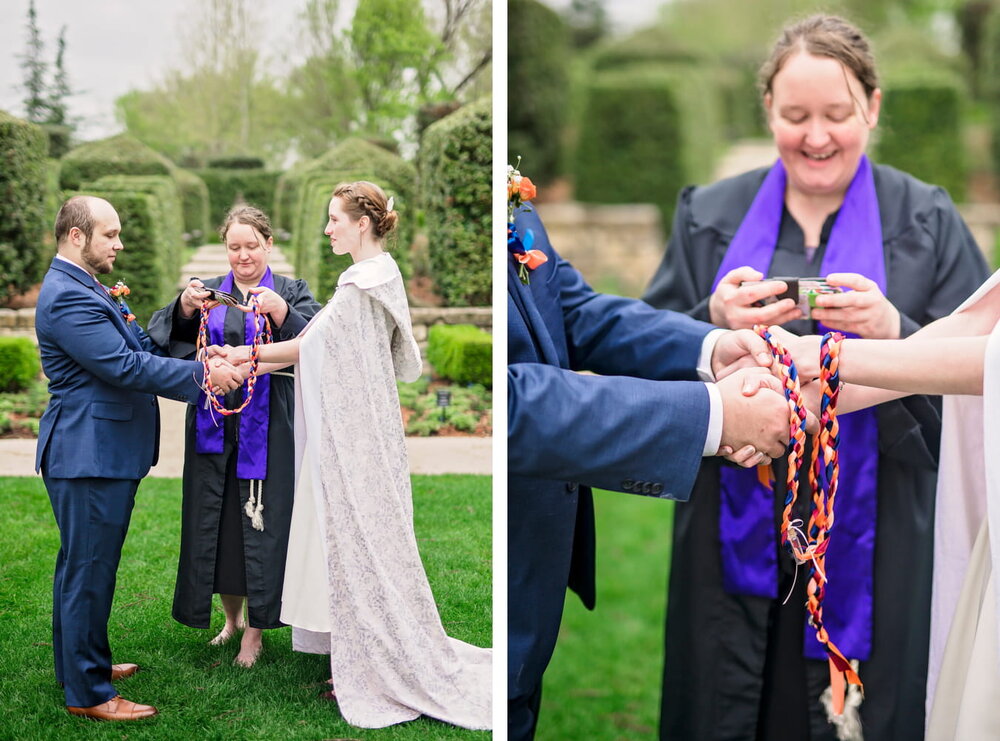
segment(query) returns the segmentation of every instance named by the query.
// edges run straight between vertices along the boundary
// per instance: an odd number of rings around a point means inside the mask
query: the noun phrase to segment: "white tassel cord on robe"
[[[444,631],[419,554],[414,532],[409,472],[395,379],[415,380],[422,366],[412,331],[401,277],[392,259],[385,255],[358,263],[342,276],[337,292],[302,340],[296,378],[301,390],[296,416],[296,449],[300,459],[281,620],[292,625],[296,649],[328,653],[340,711],[351,725],[374,728],[410,720],[422,714],[463,727],[487,730],[491,725],[491,651],[451,639]]]
[[[1000,469],[995,458],[1000,452],[1000,321],[996,324],[987,345],[984,373],[984,396],[945,396],[936,509],[934,571],[927,698],[927,740],[1000,738],[1000,623],[997,619],[1000,541]],[[956,311],[967,309],[1000,283],[999,271]]]

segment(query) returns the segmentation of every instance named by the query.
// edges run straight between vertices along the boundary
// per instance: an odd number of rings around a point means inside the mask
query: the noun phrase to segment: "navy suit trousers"
[[[44,475],[44,479],[60,534],[60,549],[57,556],[53,589],[53,643],[56,678],[63,684],[67,706],[88,707],[100,704],[118,695],[111,682],[111,654],[107,629],[114,593],[117,570],[134,503],[139,480],[95,478],[64,479]]]

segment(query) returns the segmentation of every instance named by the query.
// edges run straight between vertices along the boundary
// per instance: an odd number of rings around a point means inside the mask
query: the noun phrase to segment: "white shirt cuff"
[[[728,330],[717,328],[712,330],[704,337],[701,352],[696,370],[701,380],[708,382],[713,382],[716,380],[712,368],[711,362],[715,347],[718,341]]]
[[[710,412],[709,421],[703,453],[703,457],[716,455],[720,446],[723,422],[723,409],[720,391],[714,383],[705,383],[708,392],[710,405]]]

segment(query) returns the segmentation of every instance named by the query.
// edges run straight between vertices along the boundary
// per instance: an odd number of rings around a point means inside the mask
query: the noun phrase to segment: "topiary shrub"
[[[231,156],[210,159],[207,163],[208,169],[221,169],[225,170],[236,169],[247,169],[252,170],[265,168],[265,164],[264,160],[258,157],[246,156]]]
[[[273,211],[277,182],[282,173],[275,171],[244,169],[216,169],[201,169],[196,173],[206,185],[209,193],[210,209],[210,218],[213,229],[221,225],[231,207],[240,201],[257,206],[270,215]]]
[[[85,183],[95,181],[106,175],[167,175],[177,180],[181,192],[185,229],[190,233],[197,231],[205,233],[208,227],[208,191],[204,183],[191,172],[185,171],[135,138],[124,133],[106,139],[81,145],[67,154],[61,161],[60,184],[64,190],[77,190]]]
[[[527,167],[530,163],[532,181],[545,185],[563,172],[561,157],[561,139],[566,120],[569,84],[568,61],[570,57],[568,28],[563,20],[552,10],[536,0],[509,0],[507,7],[509,51],[508,56],[508,159],[511,164],[520,156]]]
[[[962,202],[966,195],[968,167],[962,134],[962,114],[967,98],[960,78],[943,70],[921,69],[911,67],[906,75],[898,73],[883,82],[883,98],[879,121],[879,135],[875,153],[878,161],[899,168],[927,182],[944,187],[956,202]]]
[[[28,388],[33,380],[37,378],[41,370],[38,351],[31,339],[20,337],[0,337],[0,392],[14,392],[23,390]]]
[[[405,278],[410,274],[409,250],[414,227],[416,170],[401,158],[367,141],[352,138],[342,142],[298,171],[295,179],[286,183],[295,193],[292,234],[290,248],[298,276],[308,282],[317,300],[324,301],[331,296],[339,275],[350,263],[350,256],[334,256],[324,230],[328,217],[328,205],[333,190],[338,183],[365,180],[376,183],[395,201],[394,207],[399,213],[399,225],[395,236],[387,245]]]
[[[427,358],[439,376],[461,383],[478,383],[488,387],[492,386],[492,335],[472,325],[450,325],[438,324],[431,327],[428,334]]]
[[[432,125],[425,132],[420,153],[420,181],[428,235],[431,272],[437,292],[449,306],[470,305],[489,306],[492,296],[491,254],[492,224],[491,173],[492,155],[492,102],[487,99],[466,106]]]
[[[574,162],[575,194],[579,201],[598,203],[653,203],[661,210],[665,229],[670,227],[677,195],[683,186],[709,180],[721,140],[717,99],[705,91],[711,89],[710,72],[686,65],[629,67],[593,75],[588,84],[579,141]]]
[[[150,194],[157,199],[158,211],[162,219],[158,226],[168,250],[163,263],[168,278],[175,282],[179,276],[184,256],[183,217],[180,192],[176,180],[165,176],[145,176],[111,175],[85,185],[84,190],[97,190],[105,192],[142,192]],[[135,246],[123,241],[127,250]]]
[[[111,274],[102,279],[109,287],[119,280],[124,281],[132,291],[126,302],[141,324],[145,325],[152,313],[166,304],[175,296],[178,274],[172,267],[171,250],[162,226],[167,219],[160,200],[147,192],[135,191],[93,189],[69,195],[93,195],[109,201],[119,214],[122,226],[121,239],[126,248],[118,254]]]
[[[45,219],[48,169],[46,157],[48,146],[47,136],[40,127],[0,111],[0,301],[22,293],[40,280],[52,248],[52,238]]]

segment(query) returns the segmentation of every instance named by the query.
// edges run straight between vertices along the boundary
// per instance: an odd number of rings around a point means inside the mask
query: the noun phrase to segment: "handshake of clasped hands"
[[[242,385],[249,375],[250,369],[250,350],[248,346],[212,345],[207,348],[210,375],[209,383],[214,394],[229,393]],[[199,279],[194,278],[190,280],[188,285],[180,296],[180,310],[182,315],[189,318],[195,315],[207,300],[206,308],[210,310],[219,305],[219,301],[210,298],[212,294]],[[255,294],[262,314],[271,313],[271,305],[279,302],[284,305],[284,300],[271,289],[264,287],[249,288],[249,292]],[[246,312],[252,311],[250,306],[241,305],[234,307]]]
[[[713,370],[723,406],[723,426],[718,455],[746,468],[769,464],[772,460],[785,454],[790,437],[790,406],[784,395],[784,383],[779,366],[766,342],[751,329],[733,330],[720,338],[712,357]],[[793,357],[801,383],[802,396],[807,408],[806,432],[813,434],[818,431],[819,382],[815,381],[819,376],[819,336],[800,337],[774,325],[769,331]]]

